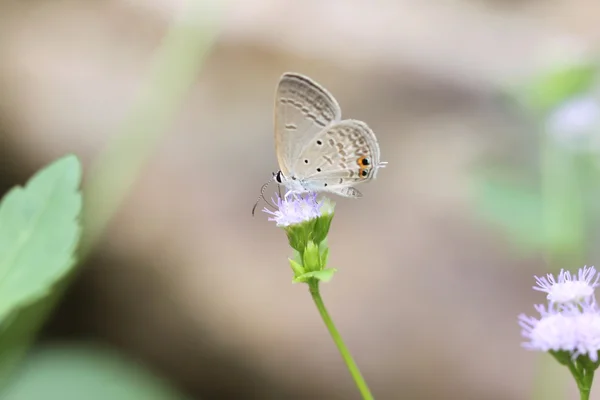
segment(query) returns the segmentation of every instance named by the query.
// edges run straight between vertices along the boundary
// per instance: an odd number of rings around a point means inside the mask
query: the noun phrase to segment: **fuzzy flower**
[[[321,211],[324,201],[317,201],[317,193],[310,193],[305,196],[287,195],[282,198],[276,195],[277,200],[271,199],[276,204],[277,209],[273,211],[265,207],[262,211],[272,216],[267,220],[276,222],[278,227],[285,227],[297,224],[311,220],[321,216]]]
[[[265,207],[262,211],[270,215],[268,221],[273,221],[286,232],[289,244],[295,251],[294,257],[289,259],[291,267],[294,273],[294,282],[312,282],[316,280],[326,281],[330,280],[336,270],[332,268],[327,268],[328,253],[329,251],[326,240],[334,215],[335,203],[327,198],[317,200],[317,193],[309,193],[303,196],[286,194],[283,198],[277,197],[277,201],[273,200],[276,205],[276,209],[272,211]]]
[[[593,298],[595,288],[599,286],[600,275],[594,267],[584,267],[579,269],[577,275],[572,275],[569,271],[561,270],[556,279],[551,273],[544,277],[535,277],[537,285],[533,289],[547,293],[547,299],[553,304],[577,303],[583,300]]]
[[[523,315],[519,315],[519,324],[522,329],[522,336],[529,340],[523,343],[523,347],[532,350],[542,351],[567,352],[573,360],[580,356],[587,356],[593,362],[597,362],[600,349],[600,314],[594,302],[585,302],[578,305],[569,305],[560,310],[542,305],[534,306],[541,316],[539,319]]]
[[[600,126],[600,105],[598,99],[591,96],[585,96],[567,101],[555,111],[550,116],[547,121],[546,128],[557,139],[564,144],[572,148],[582,150],[591,146],[597,147],[598,143],[596,132]]]
[[[600,120],[600,106],[595,98],[590,97],[582,97],[570,100],[566,102],[550,116],[548,123],[551,131],[562,132],[566,134],[576,134],[589,131],[591,127],[597,125]]]

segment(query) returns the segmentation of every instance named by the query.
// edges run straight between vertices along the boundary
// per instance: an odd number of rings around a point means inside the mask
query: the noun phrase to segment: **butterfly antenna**
[[[272,204],[264,197],[264,193],[266,189],[269,185],[274,179],[274,177],[269,180],[269,181],[262,185],[260,192],[260,194],[252,209],[252,216],[254,216],[256,208],[260,200],[262,199],[270,206],[274,208],[277,208]]]
[[[377,173],[377,169],[380,168],[385,168],[388,163],[389,162],[382,161],[377,164],[377,167],[374,172],[373,178],[376,178]]]

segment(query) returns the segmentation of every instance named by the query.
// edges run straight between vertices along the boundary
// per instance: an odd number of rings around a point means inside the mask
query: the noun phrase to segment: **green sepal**
[[[292,259],[297,263],[301,265],[303,264],[302,254],[299,251],[295,250],[294,249],[294,254]]]
[[[316,271],[313,273],[313,277],[318,280],[324,282],[329,282],[333,277],[333,276],[337,271],[337,269],[333,268],[327,268],[320,271]]]
[[[562,365],[568,365],[572,363],[572,357],[571,353],[563,350],[555,351],[550,349],[549,353]]]
[[[327,240],[326,239],[320,243],[319,246],[320,264],[322,269],[325,269],[327,265],[329,253],[329,248],[327,244]]]
[[[312,237],[314,242],[319,244],[325,240],[328,234],[332,221],[334,214],[335,203],[327,198],[323,200],[323,204],[321,207],[321,216],[317,217],[315,221],[314,229],[312,233]]]
[[[293,279],[293,283],[306,283],[311,279],[315,279],[319,281],[325,282],[329,282],[337,271],[337,269],[333,268],[328,268],[318,271],[312,271],[296,277]]]
[[[284,228],[287,236],[288,237],[288,241],[291,247],[302,254],[306,245],[308,240],[308,236],[306,233],[305,225],[309,224],[311,221],[301,224],[291,225]]]
[[[594,362],[586,355],[582,355],[577,358],[577,360],[578,364],[582,366],[588,373],[593,372],[598,368],[600,364],[600,360]]]
[[[307,245],[303,253],[303,265],[305,270],[309,272],[314,271],[319,271],[322,269],[321,262],[321,258],[319,248],[313,241],[308,241]]]
[[[304,275],[306,272],[302,265],[293,259],[289,259],[290,265],[294,273],[294,275],[295,277]]]

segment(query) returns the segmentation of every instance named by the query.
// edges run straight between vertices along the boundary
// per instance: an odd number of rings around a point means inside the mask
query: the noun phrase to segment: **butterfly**
[[[288,189],[287,193],[326,192],[350,198],[363,197],[354,185],[370,181],[375,178],[379,168],[383,167],[388,163],[380,161],[380,151],[377,139],[373,131],[362,121],[349,119],[341,120],[341,109],[335,98],[323,87],[308,77],[297,73],[287,72],[281,76],[276,90],[274,116],[276,154],[280,170],[272,175],[274,180]],[[266,186],[261,189],[261,197]]]

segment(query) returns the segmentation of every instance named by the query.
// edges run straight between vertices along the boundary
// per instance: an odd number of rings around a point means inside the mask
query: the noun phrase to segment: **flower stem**
[[[591,392],[591,388],[594,376],[594,371],[592,370],[587,370],[584,374],[581,381],[578,385],[580,392],[580,399],[583,400],[589,400],[590,392]]]
[[[363,378],[357,365],[353,359],[340,334],[336,328],[322,300],[320,293],[318,280],[312,280],[308,282],[311,295],[317,308],[335,343],[343,359],[361,394],[363,399],[373,400],[373,397],[364,379]]]
[[[580,390],[580,400],[589,400],[590,392],[589,390]]]
[[[572,374],[576,381],[580,394],[580,400],[589,400],[592,385],[595,371],[591,368],[587,368],[579,362],[569,362],[567,365]]]

